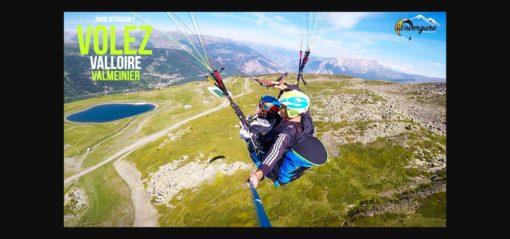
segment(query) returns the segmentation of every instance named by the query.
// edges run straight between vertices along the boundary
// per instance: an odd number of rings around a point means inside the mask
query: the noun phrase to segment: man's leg
[[[296,157],[296,153],[292,151],[288,151],[278,163],[278,167],[274,168],[278,170],[273,174],[275,178],[274,182],[276,186],[282,186],[291,182],[297,179],[303,175],[305,171],[311,167],[311,165],[307,165],[298,163],[295,161],[300,159]]]

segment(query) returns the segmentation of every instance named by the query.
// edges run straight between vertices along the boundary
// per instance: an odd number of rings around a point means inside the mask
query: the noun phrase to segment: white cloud
[[[299,29],[294,25],[287,23],[283,17],[279,16],[275,16],[271,17],[266,13],[262,13],[256,12],[258,13],[250,13],[251,16],[254,17],[254,23],[258,25],[259,26],[273,30],[279,33],[288,34],[296,36],[298,36],[299,32]]]
[[[409,65],[399,64],[392,62],[387,61],[383,62],[379,61],[380,64],[393,70],[410,74],[419,74],[413,66]]]
[[[399,38],[390,34],[350,31],[342,31],[334,38],[325,39],[324,37],[318,36],[311,48],[320,55],[326,57],[333,57],[340,54],[344,55],[359,56],[363,56],[373,51],[373,46],[381,43],[398,42]]]
[[[253,42],[266,45],[288,49],[296,50],[299,46],[299,41],[283,37],[278,37],[263,29],[250,29],[240,28],[222,27],[221,31],[215,31],[214,28],[208,27],[203,27],[201,32],[205,35],[209,35],[224,38],[226,38],[242,42]]]
[[[299,50],[300,44],[298,22],[291,22],[287,19],[273,13],[251,12],[244,15],[227,15],[240,20],[251,22],[257,25],[255,28],[231,27],[222,26],[220,31],[207,30],[210,29],[217,29],[217,26],[206,27],[208,23],[202,22],[203,27],[201,27],[204,34],[222,37],[227,36],[232,39],[247,42],[253,42],[280,47],[292,50]],[[337,37],[327,39],[321,34],[317,35],[311,48],[315,56],[326,57],[332,57],[340,55],[350,55],[359,56],[365,53],[363,47],[376,44],[380,41],[391,40],[398,41],[398,38],[390,34],[382,35],[379,33],[370,33],[355,31],[342,31],[336,33]],[[376,14],[378,13],[320,13],[319,20],[327,15],[329,20],[336,22],[335,27],[339,27],[345,29],[353,26],[363,18]],[[303,39],[303,47],[306,47],[306,39]]]
[[[289,22],[289,19],[273,13],[251,12],[240,15],[236,14],[214,13],[215,17],[230,17],[238,21],[250,22],[259,26],[246,28],[240,27],[231,27],[223,26],[220,28],[205,21],[201,21],[201,29],[203,34],[226,38],[247,42],[255,42],[263,44],[276,46],[294,50],[298,50],[300,45],[299,30],[298,25],[304,22]],[[363,47],[376,44],[380,41],[392,40],[395,41],[400,40],[394,36],[389,34],[383,35],[379,33],[371,33],[352,31],[342,31],[337,33],[333,41],[326,42],[322,34],[317,35],[311,47],[316,56],[330,57],[341,54],[357,55],[361,54]],[[329,20],[334,22],[334,28],[348,29],[364,18],[378,13],[357,13],[353,12],[341,13],[334,12],[332,13],[319,13],[319,20],[327,15]],[[175,29],[174,24],[169,24],[164,27],[157,28],[164,31]],[[303,40],[303,47],[306,47],[306,40]]]
[[[399,38],[392,34],[376,32],[371,32],[349,31],[344,31],[340,33],[341,38],[342,37],[358,43],[360,43],[357,45],[371,45],[376,44],[376,43],[381,41],[388,42],[397,43],[401,42]]]
[[[355,25],[361,20],[366,17],[373,15],[374,15],[374,13],[352,12],[344,12],[342,13],[331,13],[328,15],[328,19],[332,26],[334,28],[343,30],[352,28]]]
[[[287,20],[285,18],[277,15],[273,17],[275,18],[275,19],[282,22],[285,22]]]
[[[445,67],[445,65],[441,63],[435,62],[429,62],[429,64],[437,67]]]
[[[422,75],[424,76],[442,78],[446,78],[446,72],[444,71],[431,71],[431,69],[426,68],[422,67],[423,63],[416,63],[413,65],[398,63],[396,63],[392,61],[381,61],[377,60],[384,66],[394,70],[410,74]]]
[[[317,47],[312,47],[311,51],[315,56],[320,57],[334,57],[342,55],[353,55],[352,49],[348,49],[345,44],[343,44],[340,42],[336,40],[335,41],[331,40],[323,39],[319,37],[316,42]]]

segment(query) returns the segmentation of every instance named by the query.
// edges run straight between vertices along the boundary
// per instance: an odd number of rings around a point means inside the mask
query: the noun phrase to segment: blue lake
[[[151,104],[139,104],[108,104],[98,105],[90,108],[86,110],[69,115],[66,119],[73,122],[88,123],[101,123],[113,121],[132,116],[140,114],[153,110],[155,106]]]

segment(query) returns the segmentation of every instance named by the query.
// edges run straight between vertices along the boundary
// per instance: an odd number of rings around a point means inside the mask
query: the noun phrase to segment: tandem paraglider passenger
[[[250,131],[241,128],[240,135],[248,144],[248,149],[250,153],[250,157],[258,168],[256,172],[252,173],[247,180],[247,185],[250,182],[256,187],[260,181],[266,177],[271,179],[276,187],[285,185],[301,177],[306,170],[314,166],[323,165],[327,160],[327,153],[325,147],[317,138],[313,136],[314,130],[314,126],[312,118],[310,114],[310,100],[308,96],[301,91],[296,85],[282,84],[273,86],[282,90],[279,99],[269,96],[262,96],[257,111],[256,118],[249,118],[250,126]],[[254,134],[258,141],[262,146],[262,153],[258,153],[250,146],[249,141]]]

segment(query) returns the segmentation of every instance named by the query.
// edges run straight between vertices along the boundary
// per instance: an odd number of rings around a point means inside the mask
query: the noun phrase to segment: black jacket
[[[292,122],[287,120],[283,120],[278,124],[276,125],[271,134],[266,136],[271,138],[270,143],[265,155],[259,168],[259,170],[263,171],[263,176],[270,172],[287,151],[300,142],[313,137],[314,127],[312,119],[309,110],[301,115],[301,122]]]

